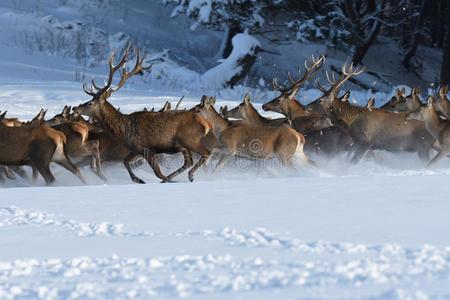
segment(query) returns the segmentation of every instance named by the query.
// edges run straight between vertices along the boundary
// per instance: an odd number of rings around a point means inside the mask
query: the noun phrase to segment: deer
[[[423,105],[418,109],[414,112],[407,114],[407,119],[423,121],[427,130],[435,139],[439,141],[440,148],[438,152],[427,164],[427,168],[434,166],[439,160],[446,156],[450,154],[450,121],[446,119],[442,119],[439,114],[436,108],[434,96],[429,96],[427,99],[427,103]]]
[[[230,118],[241,119],[245,122],[252,125],[266,126],[279,127],[283,125],[290,124],[286,118],[271,119],[261,116],[251,103],[250,96],[247,92],[244,97],[243,102],[231,110],[226,110],[226,116]],[[222,115],[225,111],[222,107]]]
[[[355,69],[351,63],[349,67],[345,63],[342,68],[341,74],[338,79],[330,80],[327,75],[330,86],[327,90],[321,85],[319,80],[316,81],[317,87],[322,91],[323,95],[308,105],[307,108],[315,111],[319,110],[328,115],[333,123],[347,131],[352,137],[355,144],[355,151],[351,160],[352,163],[357,163],[366,153],[369,149],[376,150],[384,150],[392,152],[404,151],[411,152],[416,152],[422,160],[429,161],[429,153],[435,140],[428,132],[423,122],[412,120],[406,120],[406,114],[388,112],[382,109],[375,109],[369,110],[368,108],[355,106],[347,102],[343,102],[339,100],[337,95],[340,87],[350,78],[362,73],[364,69]]]
[[[63,112],[54,116],[50,121],[59,124],[76,122],[85,125],[89,130],[86,143],[98,141],[98,147],[95,148],[93,155],[97,154],[96,148],[98,148],[98,152],[100,163],[107,162],[115,162],[119,161],[123,162],[124,158],[127,157],[130,151],[119,141],[108,132],[102,129],[100,123],[95,121],[96,120],[87,121],[78,113],[74,112],[70,113],[71,107],[66,106],[63,110]],[[93,160],[89,156],[77,163],[78,166],[89,164],[91,164],[91,168],[96,172],[96,167],[91,163],[95,163],[99,160]]]
[[[83,122],[71,121],[69,118],[70,110],[70,106],[65,106],[60,114],[55,115],[54,117],[46,121],[45,120],[45,116],[47,111],[42,109],[35,118],[32,119],[29,125],[39,124],[48,126],[63,133],[66,137],[65,148],[67,155],[78,164],[79,162],[83,162],[86,157],[91,161],[91,169],[98,177],[104,181],[107,181],[101,169],[101,162],[99,150],[99,141],[94,139],[88,140],[90,129],[92,125],[89,126],[87,122]]]
[[[0,111],[0,119],[2,119],[1,123],[5,126],[10,127],[14,127],[21,126],[22,124],[22,122],[16,118],[7,118],[5,117],[7,112],[8,111],[4,111],[2,114]]]
[[[120,61],[114,66],[115,52],[114,50],[109,59],[109,73],[108,78],[103,87],[96,86],[94,79],[91,86],[83,85],[84,92],[93,98],[91,100],[74,108],[74,112],[94,118],[102,124],[102,128],[107,131],[129,149],[130,153],[124,160],[124,164],[133,182],[138,183],[146,183],[136,176],[131,168],[130,163],[137,155],[143,155],[153,170],[156,176],[164,182],[171,182],[174,177],[188,169],[188,178],[191,183],[194,179],[193,174],[209,158],[212,149],[208,149],[205,145],[204,140],[210,137],[211,126],[208,121],[191,111],[146,112],[142,111],[129,114],[124,114],[118,111],[108,100],[113,93],[119,90],[129,78],[150,69],[151,65],[147,67],[142,66],[144,58],[140,58],[139,48],[136,49],[136,62],[132,70],[128,71],[125,66],[130,50],[128,46]],[[182,152],[184,159],[184,165],[167,176],[162,174],[160,167],[155,157],[157,153],[165,153],[172,154]],[[113,87],[112,83],[114,75],[121,68],[121,75],[118,84]],[[201,158],[193,165],[192,153],[198,154]]]
[[[287,88],[279,84],[276,78],[273,79],[272,84],[273,88],[281,93],[279,96],[264,104],[262,107],[264,111],[272,111],[280,113],[284,115],[288,118],[295,129],[304,134],[315,130],[325,128],[330,126],[330,123],[324,115],[313,112],[307,111],[304,106],[295,99],[295,97],[298,93],[299,90],[311,76],[319,70],[325,61],[324,55],[322,55],[317,59],[312,55],[312,62],[309,67],[307,61],[305,61],[305,71],[302,77],[300,68],[298,71],[300,79],[294,80],[288,71],[288,78],[291,84],[291,86]]]
[[[435,108],[441,116],[445,118],[450,120],[450,102],[447,96],[448,91],[448,87],[442,85],[439,89],[436,97],[434,97],[435,104]]]
[[[390,112],[403,113],[407,113],[412,112],[416,110],[421,107],[422,103],[420,96],[420,88],[416,88],[412,87],[410,94],[406,96],[405,88],[400,89],[396,89],[394,94],[389,101],[382,106],[380,108]]]
[[[238,123],[231,123],[217,112],[214,107],[215,101],[215,97],[203,96],[199,105],[195,106],[192,110],[204,117],[212,124],[214,134],[217,136],[221,147],[217,149],[221,155],[215,170],[222,168],[228,160],[234,157],[242,157],[252,159],[263,159],[278,158],[284,166],[293,167],[292,160],[296,155],[305,163],[313,166],[317,165],[302,151],[305,141],[304,135],[287,126],[274,127],[261,125],[250,125],[244,122]]]
[[[313,56],[311,67],[305,62],[306,69],[304,74],[299,80],[294,81],[289,73],[288,75],[292,84],[291,88],[281,88],[274,78],[273,82],[274,89],[279,91],[281,94],[272,100],[264,104],[262,107],[264,111],[271,111],[281,113],[291,120],[292,127],[298,131],[304,134],[306,139],[305,152],[309,154],[315,154],[331,156],[351,149],[353,142],[349,134],[340,128],[332,125],[330,119],[325,115],[321,113],[308,110],[299,102],[295,98],[299,90],[304,84],[322,65],[325,59],[324,56],[316,60]],[[343,96],[342,101],[347,100]]]
[[[19,166],[31,164],[41,175],[47,184],[51,184],[56,180],[49,167],[50,162],[55,162],[77,176],[81,182],[85,183],[84,178],[76,166],[71,161],[66,154],[65,149],[66,138],[64,134],[47,126],[36,125],[12,127],[9,127],[0,122],[0,140],[2,145],[0,148],[0,165],[9,166]],[[4,118],[4,114],[0,119],[1,122]]]

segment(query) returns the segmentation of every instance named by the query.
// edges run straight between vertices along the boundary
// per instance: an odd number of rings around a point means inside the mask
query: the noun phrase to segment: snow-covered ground
[[[8,181],[0,193],[0,299],[154,299],[187,297],[194,299],[292,299],[315,298],[418,299],[450,297],[450,254],[448,184],[450,179],[449,162],[443,161],[438,170],[424,171],[415,155],[396,155],[381,153],[383,163],[367,160],[356,166],[349,166],[343,157],[330,161],[319,161],[319,170],[300,168],[296,171],[288,171],[275,167],[264,168],[246,164],[236,164],[214,174],[199,170],[195,183],[188,183],[185,175],[179,177],[180,183],[160,184],[148,167],[141,167],[136,173],[149,183],[145,185],[131,184],[127,173],[120,164],[104,166],[109,182],[105,185],[87,169],[82,169],[89,182],[87,186],[81,186],[77,179],[62,169],[52,166],[57,178],[56,187],[45,187],[41,180],[34,188],[25,180]],[[59,82],[29,83],[0,85],[1,108],[10,110],[12,115],[28,120],[42,107],[49,108],[49,115],[58,112],[66,104],[77,104],[88,99],[81,91],[79,83]],[[177,101],[181,93],[149,90],[135,81],[128,89],[116,94],[111,102],[126,112],[153,106],[160,107],[165,100]],[[224,91],[218,104],[238,104],[242,90]],[[183,103],[185,108],[198,103],[199,95],[188,95]],[[310,90],[302,95],[312,99],[317,91]],[[262,92],[255,92],[264,101],[271,98]],[[364,95],[356,92],[359,101],[363,101]]]

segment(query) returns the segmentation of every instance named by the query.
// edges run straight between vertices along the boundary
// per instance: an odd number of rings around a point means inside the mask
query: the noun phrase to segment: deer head
[[[250,98],[250,96],[247,92],[244,97],[243,102],[234,108],[232,110],[228,111],[227,116],[231,118],[240,119],[246,119],[247,115],[248,114],[250,109],[253,109]]]
[[[53,126],[62,124],[70,121],[70,117],[71,107],[66,105],[63,109],[61,113],[56,115],[47,121],[47,123],[49,126]]]
[[[115,57],[115,49],[109,59],[109,74],[104,86],[102,87],[97,86],[93,78],[90,87],[83,83],[84,92],[93,97],[91,100],[74,108],[74,111],[94,118],[101,119],[101,107],[106,104],[109,97],[121,88],[129,78],[137,74],[142,74],[144,70],[148,70],[153,66],[143,67],[142,65],[144,58],[140,58],[140,51],[138,47],[136,50],[136,62],[133,69],[128,72],[125,65],[128,59],[131,47],[128,46],[118,64],[114,65]],[[114,75],[119,70],[121,70],[120,82],[113,88],[112,83]]]
[[[406,118],[408,119],[412,119],[421,121],[425,121],[431,119],[436,112],[434,104],[435,100],[433,96],[429,96],[427,99],[427,103],[418,108],[417,110],[408,114],[407,114]]]
[[[305,59],[305,71],[302,77],[300,68],[298,72],[299,74],[299,79],[295,80],[292,77],[290,73],[288,73],[288,78],[291,83],[291,87],[283,87],[278,83],[276,78],[273,79],[273,88],[281,93],[279,96],[268,102],[263,105],[262,107],[264,111],[272,111],[280,113],[285,115],[289,113],[288,105],[290,101],[294,101],[297,94],[299,90],[311,76],[312,76],[320,69],[323,64],[326,56],[322,55],[317,59],[312,55],[312,61],[309,66]]]
[[[336,80],[334,74],[330,75],[326,71],[326,76],[330,86],[328,89],[324,88],[320,83],[319,79],[316,80],[317,88],[324,94],[317,99],[306,106],[307,110],[318,111],[327,114],[330,112],[332,105],[334,101],[341,101],[338,96],[339,90],[345,82],[353,76],[361,74],[364,70],[364,68],[354,68],[353,64],[348,65],[344,64],[342,68],[340,77]]]

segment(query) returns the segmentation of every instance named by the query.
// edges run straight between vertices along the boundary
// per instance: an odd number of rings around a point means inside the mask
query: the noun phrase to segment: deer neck
[[[101,105],[100,112],[100,116],[99,120],[103,127],[105,129],[111,133],[114,136],[123,141],[130,133],[128,129],[130,129],[130,122],[128,118],[117,110],[115,107],[108,102]]]
[[[426,118],[424,122],[426,127],[429,132],[435,139],[439,139],[440,134],[445,127],[445,121],[441,120],[438,114],[435,109],[432,109],[428,118]]]
[[[287,111],[286,116],[290,116],[292,118],[297,118],[302,117],[309,116],[311,113],[307,111],[303,105],[298,101],[294,99],[291,101],[290,102],[288,108],[288,113]]]
[[[343,102],[339,100],[333,100],[329,114],[331,120],[334,122],[338,121],[340,124],[344,124],[348,128],[359,116],[362,113],[363,109],[358,107],[355,107],[350,104],[346,102]]]
[[[229,121],[225,119],[214,109],[212,109],[208,116],[208,117],[212,124],[214,129],[213,129],[215,134],[218,135],[220,135],[224,130],[230,126],[230,125]]]
[[[245,118],[248,123],[253,124],[260,125],[264,123],[267,119],[260,115],[252,105],[249,105],[249,106],[245,113]]]

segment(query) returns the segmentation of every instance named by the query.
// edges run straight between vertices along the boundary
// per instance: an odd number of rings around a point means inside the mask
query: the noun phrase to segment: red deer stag
[[[319,110],[327,114],[333,123],[347,131],[351,136],[355,143],[355,152],[352,158],[352,162],[358,162],[365,154],[369,149],[376,150],[378,149],[393,152],[403,151],[412,152],[416,152],[422,160],[429,161],[429,153],[435,140],[427,131],[423,122],[412,120],[406,120],[405,114],[392,113],[381,109],[374,109],[370,110],[364,107],[358,107],[346,102],[340,101],[337,96],[340,87],[352,76],[362,73],[363,69],[354,69],[352,64],[348,68],[345,64],[342,68],[342,74],[338,80],[329,80],[331,85],[328,90],[322,87],[317,79],[318,88],[324,93],[321,97],[309,104],[307,108],[315,111]]]
[[[125,68],[125,63],[128,58],[130,48],[127,48],[119,63],[114,65],[115,52],[113,52],[109,60],[109,75],[105,86],[99,88],[92,80],[92,85],[89,89],[84,85],[84,91],[94,99],[75,107],[74,111],[94,118],[102,124],[102,128],[107,131],[126,146],[130,151],[129,155],[124,159],[124,164],[135,183],[146,183],[136,176],[130,167],[130,163],[138,154],[143,155],[150,165],[158,178],[165,182],[169,182],[177,175],[183,172],[193,165],[192,153],[198,153],[202,158],[188,171],[188,179],[193,182],[193,174],[205,161],[210,156],[211,152],[203,143],[204,139],[211,130],[211,126],[205,119],[190,111],[170,111],[158,113],[141,111],[128,114],[121,114],[113,105],[108,102],[108,98],[122,87],[129,78],[151,68],[142,66],[143,61],[140,57],[139,49],[136,50],[136,62],[134,68],[129,73]],[[184,162],[182,167],[167,176],[163,175],[154,156],[159,153],[178,153],[183,152]],[[122,68],[120,81],[115,88],[111,86],[115,72]]]

